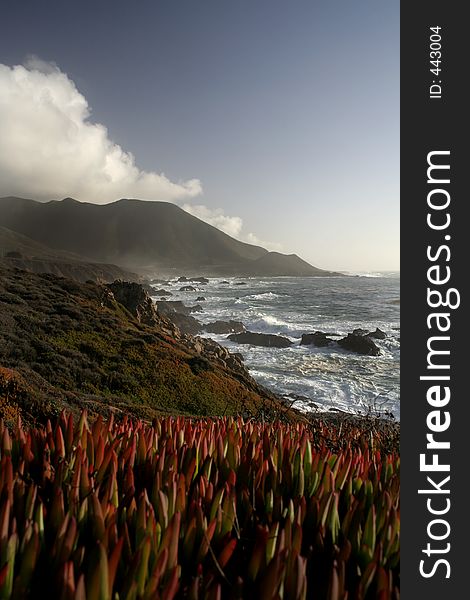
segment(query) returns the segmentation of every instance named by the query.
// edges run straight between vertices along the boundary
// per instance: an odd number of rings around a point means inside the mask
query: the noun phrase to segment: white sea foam
[[[399,297],[399,276],[387,273],[385,278],[376,273],[371,277],[227,279],[229,285],[221,284],[222,278],[213,279],[195,292],[178,293],[181,282],[160,286],[173,292],[172,300],[181,300],[187,305],[194,304],[197,296],[202,295],[207,299],[201,303],[205,312],[193,316],[204,322],[232,319],[242,321],[250,331],[286,335],[295,343],[291,348],[283,349],[239,345],[227,339],[226,335],[209,335],[233,351],[241,352],[251,373],[258,381],[282,395],[290,395],[298,408],[322,410],[336,409],[351,412],[364,412],[371,406],[390,411],[399,419],[399,358],[400,352],[399,305],[389,302]],[[388,335],[384,340],[374,340],[381,350],[380,357],[363,356],[345,351],[335,344],[324,348],[299,345],[302,334],[318,330],[343,336],[357,328],[373,330],[378,327]],[[246,285],[236,286],[239,281],[244,281]]]
[[[262,292],[262,293],[243,296],[243,300],[264,300],[280,298],[282,296],[280,295],[270,291],[268,292]]]

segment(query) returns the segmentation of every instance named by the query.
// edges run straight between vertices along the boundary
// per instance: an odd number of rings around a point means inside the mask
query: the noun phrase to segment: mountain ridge
[[[42,203],[34,200],[12,197],[0,198],[0,225],[24,235],[51,248],[76,254],[89,261],[115,264],[122,268],[147,274],[169,273],[192,274],[196,271],[208,275],[277,276],[326,276],[339,274],[314,267],[297,256],[270,252],[264,248],[239,241],[170,203],[125,199],[102,205],[80,202],[70,198]]]

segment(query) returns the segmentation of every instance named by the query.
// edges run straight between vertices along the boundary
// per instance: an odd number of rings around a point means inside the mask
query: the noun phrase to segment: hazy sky
[[[171,200],[244,240],[269,244],[269,248],[297,253],[319,267],[346,270],[382,270],[399,268],[399,1],[364,0],[142,0],[135,2],[116,0],[3,0],[0,9],[0,193],[55,198],[71,195],[80,200],[101,202],[125,196]]]

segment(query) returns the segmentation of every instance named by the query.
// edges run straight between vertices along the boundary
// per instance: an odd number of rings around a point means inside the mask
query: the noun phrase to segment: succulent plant
[[[260,423],[239,418],[201,419],[166,417],[150,423],[98,418],[92,423],[84,412],[76,424],[71,415],[62,413],[55,423],[24,431],[20,421],[12,433],[0,422],[0,599],[49,597],[70,600],[209,598],[303,599],[313,597],[333,599],[399,598],[399,457],[394,454],[385,455],[364,445],[333,453],[316,434],[303,424]]]

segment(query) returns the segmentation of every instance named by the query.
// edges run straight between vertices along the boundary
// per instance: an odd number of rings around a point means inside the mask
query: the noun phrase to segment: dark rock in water
[[[208,323],[204,326],[205,331],[209,333],[219,334],[240,333],[245,332],[246,328],[242,322],[232,320],[224,321],[219,320],[214,322]]]
[[[352,334],[358,336],[364,336],[368,334],[368,330],[362,329],[363,328],[358,328],[353,330]]]
[[[282,348],[286,348],[294,344],[293,342],[287,338],[282,336],[271,334],[265,334],[249,332],[245,332],[243,333],[233,334],[229,335],[227,339],[229,339],[240,344],[249,344],[257,346]]]
[[[246,285],[247,285],[246,282],[236,282],[235,285],[239,286]]]
[[[385,339],[387,334],[378,328],[377,327],[375,331],[371,332],[368,332],[370,331],[360,328],[356,329],[354,329],[352,333],[354,335],[361,336],[365,336],[377,339]]]
[[[196,302],[206,301],[206,298],[202,296],[200,296],[196,298]]]
[[[168,291],[164,289],[160,289],[156,290],[153,288],[149,288],[151,289],[150,294],[156,296],[171,296],[173,295],[171,291]]]
[[[183,286],[178,290],[181,292],[185,292],[190,291],[188,292],[198,291],[192,286]]]
[[[385,332],[384,332],[378,328],[375,328],[377,329],[373,332],[368,333],[367,336],[373,338],[377,339],[381,339],[381,340],[386,338],[386,336]]]
[[[198,304],[190,307],[188,307],[190,313],[198,312],[202,312],[205,310]]]
[[[302,334],[301,345],[312,345],[318,347],[324,347],[329,345],[333,340],[326,337],[326,333],[317,331],[312,334]]]
[[[360,335],[353,333],[346,336],[348,337],[338,340],[338,343],[343,349],[365,355],[377,356],[380,355],[380,350],[369,336],[365,335]]]
[[[225,285],[229,285],[230,282],[225,280],[223,281],[220,282],[220,283]]]

